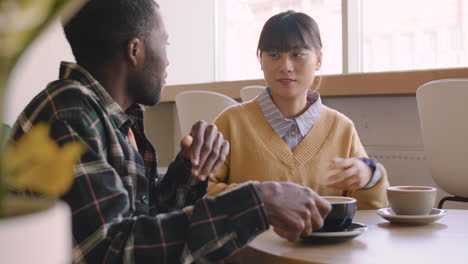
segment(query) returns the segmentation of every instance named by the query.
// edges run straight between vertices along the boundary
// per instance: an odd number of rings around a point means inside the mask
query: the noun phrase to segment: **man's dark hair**
[[[156,24],[156,17],[154,7],[159,7],[154,0],[89,0],[82,8],[64,27],[64,32],[78,63],[83,62],[101,63],[112,57],[119,51],[125,48],[129,40],[135,37],[144,38],[150,33]]]

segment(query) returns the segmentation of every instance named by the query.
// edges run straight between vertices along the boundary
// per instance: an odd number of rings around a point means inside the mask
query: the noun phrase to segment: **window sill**
[[[414,95],[418,87],[430,81],[442,79],[457,78],[468,78],[468,68],[454,68],[450,69],[426,70],[413,71],[391,72],[366,73],[331,75],[326,75],[322,76],[321,85],[319,91],[322,96],[357,96],[380,95]],[[178,85],[169,85],[165,87],[161,102],[174,102],[176,94],[184,91],[197,90],[206,90],[221,93],[236,99],[240,98],[239,91],[241,88],[249,85],[266,85],[263,79],[257,80],[248,80],[194,84]]]

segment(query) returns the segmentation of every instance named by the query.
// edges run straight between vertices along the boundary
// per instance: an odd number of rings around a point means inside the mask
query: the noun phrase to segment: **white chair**
[[[232,98],[219,93],[207,91],[187,91],[179,93],[175,97],[176,107],[182,136],[189,134],[192,126],[199,120],[204,120],[209,123],[212,123],[217,116],[219,114],[228,107],[239,103]]]
[[[265,86],[253,85],[251,86],[247,86],[240,89],[240,97],[243,103],[244,102],[249,101],[257,97],[265,88]]]
[[[438,208],[442,208],[444,202],[448,200],[468,202],[468,89],[468,79],[449,79],[429,82],[418,88],[416,94],[421,128],[425,151],[430,163],[430,170],[432,177],[437,185],[442,189],[448,193],[454,195],[454,197],[443,197],[439,203]]]

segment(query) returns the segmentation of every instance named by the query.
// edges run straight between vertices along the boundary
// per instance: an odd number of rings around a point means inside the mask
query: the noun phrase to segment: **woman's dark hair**
[[[135,37],[144,38],[152,31],[157,22],[154,8],[158,6],[154,0],[89,0],[80,10],[68,23],[64,25],[64,31],[77,62],[83,61],[90,62],[102,62],[108,59],[124,48],[128,41]]]
[[[285,52],[295,48],[303,48],[313,50],[317,53],[321,52],[322,47],[322,43],[318,26],[315,20],[306,14],[289,10],[275,15],[268,20],[265,24],[260,35],[257,51],[257,55],[260,57],[263,51],[276,51]]]

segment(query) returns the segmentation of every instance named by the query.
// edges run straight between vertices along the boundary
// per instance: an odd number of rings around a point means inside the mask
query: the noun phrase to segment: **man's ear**
[[[131,38],[133,39],[129,40],[127,45],[126,52],[126,56],[133,67],[135,67],[142,62],[142,61],[144,54],[144,45],[142,40],[138,38]]]

